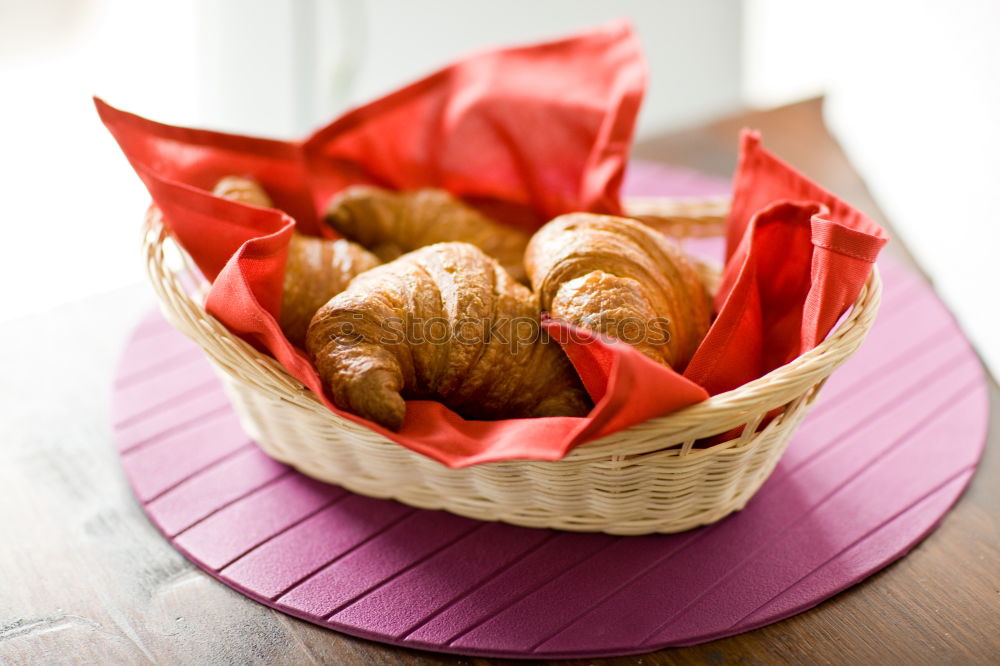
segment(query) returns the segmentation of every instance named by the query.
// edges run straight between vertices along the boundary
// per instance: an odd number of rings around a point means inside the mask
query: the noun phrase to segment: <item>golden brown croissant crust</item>
[[[360,246],[347,240],[331,240],[294,233],[289,244],[279,324],[288,339],[298,346],[304,346],[306,331],[315,312],[334,295],[343,291],[355,276],[379,264],[379,259]],[[216,195],[262,207],[272,207],[272,201],[261,185],[254,180],[238,176],[227,176],[219,181],[213,190]]]
[[[231,175],[224,177],[217,182],[212,193],[220,197],[260,207],[273,207],[272,201],[262,186],[254,180],[243,176]]]
[[[710,299],[695,269],[679,249],[663,235],[638,222],[624,218],[584,213],[574,213],[558,217],[541,228],[532,238],[525,255],[525,265],[542,308],[554,317],[629,342],[649,358],[682,372],[708,329],[712,311]]]
[[[396,192],[371,186],[353,186],[338,194],[330,203],[326,217],[327,224],[346,237],[363,245],[384,261],[389,261],[415,249],[440,242],[459,241],[475,245],[494,258],[518,281],[526,281],[522,260],[528,237],[525,233],[494,221],[442,190],[429,188],[408,192]]]
[[[396,430],[405,418],[405,398],[436,398],[466,418],[485,419],[586,414],[591,404],[566,356],[555,342],[539,339],[539,309],[534,295],[510,276],[497,262],[471,244],[453,242],[431,245],[364,273],[318,311],[308,330],[306,347],[336,406]]]
[[[280,326],[288,339],[298,346],[304,347],[306,334],[310,322],[316,311],[331,298],[346,289],[352,278],[382,263],[374,255],[355,243],[342,239],[335,241],[294,233],[290,241],[283,288],[283,298],[279,321]]]

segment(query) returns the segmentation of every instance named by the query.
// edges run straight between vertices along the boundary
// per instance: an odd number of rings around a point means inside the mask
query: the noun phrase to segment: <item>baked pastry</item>
[[[243,176],[231,175],[222,178],[218,181],[213,189],[213,195],[260,207],[273,207],[273,203],[266,191],[257,181]]]
[[[525,253],[525,265],[542,308],[552,316],[627,342],[651,359],[680,371],[684,369],[709,327],[712,313],[711,301],[695,269],[676,245],[661,234],[639,222],[619,217],[573,212],[559,217],[544,225],[532,238]]]
[[[478,248],[466,243],[448,242],[422,248],[356,277],[347,289],[330,300],[316,313],[308,330],[306,347],[336,406],[397,431],[404,419],[406,398],[437,399],[468,419],[585,415],[591,405],[577,375],[557,343],[540,338],[539,308],[535,296]]]
[[[354,277],[380,264],[378,258],[360,246],[344,239],[331,240],[294,233],[289,244],[279,323],[287,338],[299,347],[304,347],[306,333],[310,322],[317,310],[331,298],[345,289]]]
[[[342,235],[365,246],[383,261],[390,261],[410,251],[439,242],[460,241],[475,245],[495,259],[518,281],[526,282],[522,259],[529,236],[521,231],[494,221],[443,190],[428,188],[407,192],[396,192],[372,186],[351,186],[331,199],[325,219],[326,223]]]
[[[379,264],[379,260],[362,247],[347,240],[330,240],[296,233],[290,239],[284,281],[279,324],[288,339],[299,347],[303,347],[309,323],[316,311],[334,295],[341,292],[355,276]],[[271,207],[272,203],[265,190],[254,180],[237,176],[227,176],[219,181],[213,191],[216,195],[261,207]]]

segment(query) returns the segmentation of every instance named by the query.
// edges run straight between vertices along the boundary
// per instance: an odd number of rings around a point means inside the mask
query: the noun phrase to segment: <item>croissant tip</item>
[[[384,419],[380,423],[384,427],[394,432],[398,432],[402,427],[405,417],[405,411],[403,412],[392,412],[386,415]]]

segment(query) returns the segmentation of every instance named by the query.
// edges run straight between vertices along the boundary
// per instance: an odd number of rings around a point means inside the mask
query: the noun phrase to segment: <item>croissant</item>
[[[294,233],[290,241],[283,288],[283,298],[279,321],[280,326],[288,339],[298,346],[303,347],[309,323],[317,310],[331,298],[345,289],[354,277],[380,264],[377,258],[359,245],[343,239],[335,241]]]
[[[584,415],[590,408],[589,399],[564,353],[556,343],[541,339],[538,303],[533,294],[478,248],[467,243],[449,242],[424,247],[354,278],[350,286],[319,309],[308,329],[306,347],[336,406],[397,431],[406,415],[404,397],[437,399],[468,419],[487,419],[515,417]]]
[[[212,193],[220,197],[260,207],[272,207],[273,203],[269,196],[262,186],[254,180],[249,178],[235,175],[230,175],[222,178],[217,182]]]
[[[617,217],[573,212],[550,221],[533,236],[526,251],[525,265],[541,307],[555,317],[627,342],[651,359],[680,371],[686,366],[709,327],[712,311],[710,299],[695,269],[676,245],[656,231],[636,221]]]
[[[529,235],[494,221],[442,190],[429,188],[408,192],[395,192],[371,186],[353,186],[341,192],[331,200],[325,220],[336,231],[370,249],[383,261],[390,261],[407,252],[439,242],[460,241],[475,245],[494,258],[518,281],[526,282],[522,259]]]
[[[304,346],[306,332],[310,321],[317,310],[333,296],[345,289],[353,277],[379,264],[379,259],[360,246],[347,240],[330,240],[294,233],[289,244],[279,324],[288,339],[299,347]],[[272,207],[272,202],[263,187],[254,180],[238,176],[227,176],[218,182],[213,191],[215,195],[262,207]]]

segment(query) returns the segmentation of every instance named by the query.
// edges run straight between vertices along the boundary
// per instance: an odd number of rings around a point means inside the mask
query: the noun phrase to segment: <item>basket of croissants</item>
[[[464,418],[482,420],[585,415],[593,404],[558,343],[534,337],[511,346],[512,327],[550,316],[608,337],[626,339],[620,325],[627,320],[666,321],[662,335],[645,334],[627,342],[654,362],[682,370],[710,326],[718,270],[687,256],[681,249],[684,238],[722,234],[728,203],[724,198],[627,201],[627,217],[576,213],[556,217],[532,236],[496,222],[442,190],[392,191],[359,185],[340,192],[330,204],[324,220],[341,240],[294,234],[289,247],[279,321],[283,334],[309,357],[335,407],[362,419],[348,419],[333,411],[280,364],[207,313],[202,298],[207,287],[154,208],[147,216],[144,248],[150,277],[169,320],[207,351],[246,430],[268,454],[313,477],[370,496],[395,499],[414,506],[525,526],[626,534],[675,532],[711,523],[743,507],[770,474],[828,375],[858,348],[875,317],[881,288],[874,269],[851,309],[828,336],[814,348],[748,384],[578,446],[559,460],[502,460],[453,469],[390,440],[366,420],[392,432],[403,422],[408,398],[437,400]],[[271,206],[267,191],[252,179],[230,176],[218,181],[214,194],[256,206]],[[477,329],[456,342],[455,319],[501,322],[490,336]],[[411,321],[434,322],[453,334],[447,341],[435,340],[431,329],[414,338],[404,328]]]

